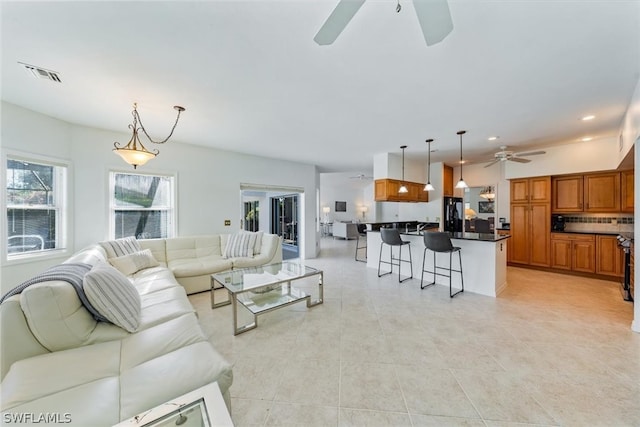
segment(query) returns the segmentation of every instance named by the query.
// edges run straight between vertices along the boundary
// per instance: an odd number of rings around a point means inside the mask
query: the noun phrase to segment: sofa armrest
[[[0,305],[0,326],[3,343],[0,347],[1,377],[3,379],[14,362],[32,357],[37,355],[49,353],[32,334],[20,304],[20,296],[16,295],[9,298]]]

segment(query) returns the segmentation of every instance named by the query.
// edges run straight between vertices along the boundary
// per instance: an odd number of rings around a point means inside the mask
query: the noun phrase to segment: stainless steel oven
[[[631,281],[631,244],[633,241],[633,234],[621,234],[617,236],[618,244],[624,252],[624,273],[623,280],[621,284],[621,292],[624,300],[629,301],[633,301],[632,289],[630,285]]]

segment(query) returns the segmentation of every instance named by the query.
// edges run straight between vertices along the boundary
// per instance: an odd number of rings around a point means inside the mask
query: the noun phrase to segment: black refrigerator
[[[464,212],[463,198],[452,197],[444,197],[443,215],[444,221],[444,231],[453,232],[463,232]]]

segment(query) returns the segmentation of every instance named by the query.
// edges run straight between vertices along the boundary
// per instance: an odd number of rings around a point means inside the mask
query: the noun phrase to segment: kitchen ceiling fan
[[[447,0],[413,0],[414,6],[418,19],[426,44],[429,46],[439,43],[453,30],[453,24],[448,5]],[[340,0],[336,7],[320,29],[314,38],[315,42],[320,45],[329,45],[334,42],[366,0]],[[401,12],[400,0],[397,1],[396,12]]]
[[[494,160],[493,160],[485,166],[485,168],[491,166],[496,163],[501,162],[508,161],[512,161],[522,163],[528,163],[532,161],[530,159],[522,158],[528,156],[545,154],[545,151],[539,151],[521,152],[517,153],[513,151],[507,150],[507,146],[500,146],[501,151],[495,153],[494,156]]]
[[[350,175],[349,179],[368,180],[374,179],[373,178],[372,176],[368,176],[364,174],[357,174],[359,175],[351,176]]]

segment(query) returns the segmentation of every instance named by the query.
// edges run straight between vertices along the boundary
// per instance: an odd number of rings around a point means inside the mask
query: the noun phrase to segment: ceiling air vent
[[[24,66],[28,73],[34,77],[41,79],[49,80],[54,82],[61,83],[61,79],[59,73],[55,71],[50,70],[40,67],[20,62],[18,63]]]

